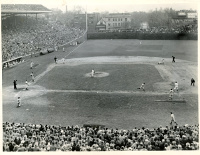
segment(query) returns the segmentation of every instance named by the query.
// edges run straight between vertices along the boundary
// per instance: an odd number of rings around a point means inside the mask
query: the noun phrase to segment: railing
[[[42,50],[38,52],[33,52],[35,53],[31,52],[31,53],[27,55],[14,58],[13,59],[2,62],[2,69],[7,68],[9,68],[18,64],[24,61],[23,58],[30,56],[32,57],[33,56],[40,55],[38,54],[44,53],[48,53],[48,48],[44,49],[42,49]],[[53,48],[56,48],[56,49],[53,50],[56,50],[57,52],[57,48],[59,48],[62,47],[76,46],[76,45],[81,43],[87,39],[87,31],[85,31],[83,35],[77,38],[73,39],[73,40],[66,43],[57,47],[55,47]]]

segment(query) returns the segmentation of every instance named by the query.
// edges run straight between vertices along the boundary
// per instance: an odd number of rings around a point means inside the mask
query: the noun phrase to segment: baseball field
[[[3,122],[18,122],[67,126],[72,125],[96,124],[103,125],[110,128],[129,129],[136,127],[146,127],[151,128],[161,126],[169,126],[170,120],[170,112],[174,112],[176,120],[179,125],[192,124],[190,125],[198,124],[198,58],[197,41],[171,40],[89,40],[77,46],[68,47],[64,53],[61,49],[55,52],[41,56],[29,58],[22,63],[16,66],[2,71],[3,107]],[[179,85],[179,91],[175,91],[172,101],[168,101],[169,95],[169,90],[174,87],[176,80]],[[21,107],[17,109],[17,97],[21,96]],[[13,90],[13,81],[17,79],[17,90]],[[31,72],[33,72],[35,77],[35,82],[31,82]],[[28,90],[25,90],[25,84],[26,78],[29,82]],[[191,78],[195,79],[195,86],[190,85]],[[145,82],[145,91],[138,89]],[[30,70],[30,62],[34,61],[34,67]],[[91,69],[95,70],[94,77],[91,77]],[[55,56],[59,59],[57,65],[54,61]],[[175,63],[172,63],[172,56],[176,56]],[[163,60],[164,58],[164,64],[157,64]],[[65,57],[65,63],[61,60]]]

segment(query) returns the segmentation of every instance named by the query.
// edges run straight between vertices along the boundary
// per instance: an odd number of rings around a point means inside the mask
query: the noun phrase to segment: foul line
[[[77,49],[83,44],[85,43],[85,41],[82,43],[73,50],[67,54],[64,58],[66,58],[68,56]]]

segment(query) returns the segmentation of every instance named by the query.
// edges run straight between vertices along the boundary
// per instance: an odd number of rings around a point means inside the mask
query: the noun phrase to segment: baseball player
[[[30,69],[32,69],[34,64],[31,60],[30,67]]]
[[[177,90],[178,92],[178,82],[176,80],[174,90]]]
[[[64,65],[65,63],[65,58],[62,58],[62,61]]]
[[[142,89],[144,92],[145,90],[144,86],[145,88],[145,83],[141,83],[143,84],[138,88],[136,89]]]
[[[57,65],[57,57],[55,55],[54,60]]]
[[[193,85],[194,87],[195,81],[192,77],[191,82],[191,87]]]
[[[91,75],[91,77],[94,77],[95,72],[93,68],[92,70]]]
[[[171,111],[171,120],[170,124],[172,124],[172,122],[176,123],[176,125],[178,125],[176,121],[175,122],[175,117],[173,113]]]
[[[161,62],[158,62],[158,64],[164,64],[164,60],[163,58]]]
[[[175,63],[175,58],[176,57],[172,56],[172,63]]]

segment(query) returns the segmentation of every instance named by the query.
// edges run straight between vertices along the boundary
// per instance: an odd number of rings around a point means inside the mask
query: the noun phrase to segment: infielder
[[[62,61],[64,65],[65,63],[65,58],[62,58]]]
[[[145,88],[145,83],[141,83],[143,84],[138,88],[136,89],[142,89],[144,92],[145,90],[144,86]]]
[[[164,64],[164,60],[163,58],[161,62],[158,62],[158,64]]]
[[[30,69],[32,69],[34,64],[31,60],[30,67]]]
[[[92,70],[91,75],[91,77],[94,77],[95,72],[93,68]]]
[[[177,90],[178,92],[178,82],[176,80],[174,90]]]

